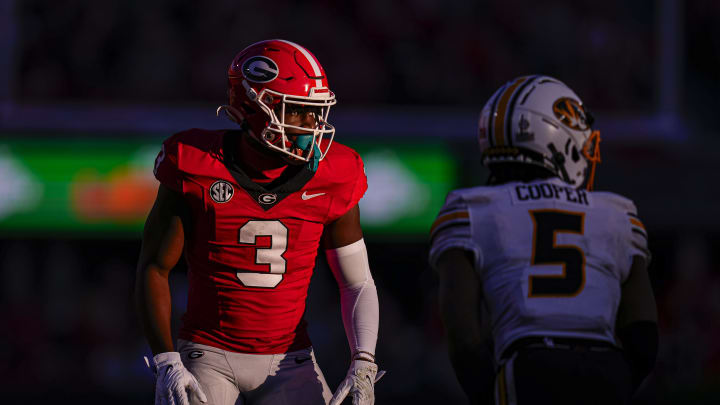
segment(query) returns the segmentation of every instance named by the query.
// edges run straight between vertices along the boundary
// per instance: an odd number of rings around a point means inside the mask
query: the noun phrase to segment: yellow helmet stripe
[[[513,83],[505,89],[505,90],[499,97],[499,101],[498,101],[494,116],[493,128],[495,139],[495,145],[496,147],[505,145],[505,141],[503,128],[510,99],[513,94],[518,87],[530,77],[527,76],[519,78]]]
[[[645,227],[641,221],[637,219],[631,218],[629,220],[631,224],[643,229],[644,231]]]

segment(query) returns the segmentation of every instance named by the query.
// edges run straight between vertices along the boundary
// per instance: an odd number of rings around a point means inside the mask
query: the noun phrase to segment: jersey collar
[[[223,136],[223,163],[241,188],[245,190],[262,209],[266,211],[272,208],[289,195],[300,190],[311,180],[315,173],[306,167],[308,165],[291,166],[281,175],[269,183],[263,185],[253,182],[240,165],[236,153],[240,137],[245,135],[239,131],[227,131]]]

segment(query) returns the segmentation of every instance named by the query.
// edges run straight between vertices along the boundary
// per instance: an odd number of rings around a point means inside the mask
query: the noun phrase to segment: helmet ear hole
[[[256,109],[252,108],[252,107],[249,103],[245,102],[241,104],[240,105],[240,106],[245,114],[250,115],[254,114],[257,112]]]
[[[577,163],[580,159],[580,156],[576,146],[573,146],[572,150],[571,155],[573,162]]]

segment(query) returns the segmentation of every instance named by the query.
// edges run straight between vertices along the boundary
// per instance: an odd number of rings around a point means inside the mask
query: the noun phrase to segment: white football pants
[[[327,405],[332,394],[316,361],[312,347],[306,349],[280,354],[269,355],[237,353],[179,339],[178,348],[184,365],[197,379],[208,399],[207,405]],[[202,405],[193,394],[190,405]]]

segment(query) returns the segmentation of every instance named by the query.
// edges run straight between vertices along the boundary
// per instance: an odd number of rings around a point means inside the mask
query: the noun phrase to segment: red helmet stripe
[[[290,41],[279,39],[278,41],[288,44],[296,48],[299,52],[303,54],[308,61],[312,68],[315,77],[319,77],[323,75],[319,64],[312,54],[311,54],[303,47],[297,44]],[[320,79],[315,79],[316,84],[314,85],[317,87],[323,87],[322,80]]]

